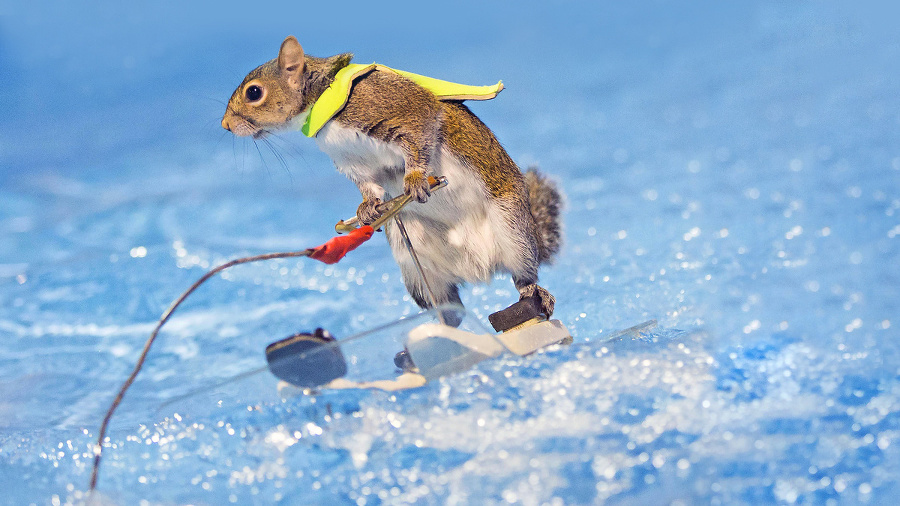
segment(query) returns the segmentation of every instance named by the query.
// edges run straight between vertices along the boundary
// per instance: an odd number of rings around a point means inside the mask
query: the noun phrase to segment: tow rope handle
[[[392,218],[405,206],[413,200],[413,196],[404,194],[384,202],[377,207],[381,214],[370,226],[377,231],[383,224]],[[351,232],[358,229],[360,225],[358,218],[355,216],[347,220],[340,220],[335,226],[335,231],[340,234]],[[430,186],[429,191],[432,192],[447,186],[448,182],[446,176],[429,176],[428,181]]]
[[[336,263],[348,253],[370,238],[383,224],[395,216],[405,206],[413,200],[412,195],[401,195],[379,205],[380,216],[370,225],[361,226],[357,217],[339,221],[335,227],[336,233],[349,233],[345,235],[335,237],[320,246],[311,249],[310,257],[328,264]],[[431,193],[448,185],[447,177],[441,176],[437,177],[429,176],[428,180]]]

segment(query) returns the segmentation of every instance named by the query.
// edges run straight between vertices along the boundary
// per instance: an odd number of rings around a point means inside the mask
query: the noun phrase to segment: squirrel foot
[[[359,206],[357,210],[357,219],[364,225],[368,225],[374,222],[381,214],[377,209],[382,203],[381,199],[377,198],[366,198]]]
[[[404,177],[404,190],[405,194],[410,195],[416,200],[421,203],[426,202],[431,193],[427,177],[424,171],[420,170],[414,170],[407,173]]]
[[[536,284],[530,284],[520,289],[520,300],[529,297],[534,297],[539,298],[542,312],[549,318],[553,312],[555,304],[555,297],[542,287]]]

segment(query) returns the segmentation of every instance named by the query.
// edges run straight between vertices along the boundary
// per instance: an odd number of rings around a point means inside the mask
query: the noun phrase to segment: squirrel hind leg
[[[437,305],[450,304],[454,304],[462,307],[463,304],[459,295],[459,290],[457,285],[453,284],[449,284],[442,287],[432,287]],[[407,290],[418,306],[424,309],[428,309],[432,308],[430,300],[424,289],[417,284],[406,283]],[[445,324],[454,327],[458,327],[462,321],[462,316],[458,311],[449,310],[441,312]]]
[[[542,312],[549,318],[553,314],[555,303],[555,297],[548,291],[544,288],[536,284],[535,280],[524,280],[520,278],[514,278],[515,285],[520,294],[520,300],[530,297],[536,297],[540,302]]]

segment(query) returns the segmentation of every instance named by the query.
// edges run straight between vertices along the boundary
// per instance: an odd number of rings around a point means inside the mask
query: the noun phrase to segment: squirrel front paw
[[[424,171],[420,170],[415,170],[406,174],[404,178],[404,193],[411,196],[420,203],[426,202],[431,193],[427,177]]]
[[[377,198],[365,198],[358,208],[356,215],[361,224],[368,225],[374,222],[381,214],[377,209],[382,203],[381,199]]]

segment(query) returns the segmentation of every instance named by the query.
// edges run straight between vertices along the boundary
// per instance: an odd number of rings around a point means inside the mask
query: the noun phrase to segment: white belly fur
[[[434,192],[426,203],[412,202],[400,214],[420,261],[436,289],[442,285],[464,282],[489,281],[496,270],[515,270],[526,242],[509,226],[508,213],[496,199],[491,198],[479,174],[443,146],[433,157],[432,175],[448,177],[448,186]],[[330,122],[315,136],[320,149],[331,157],[339,171],[363,188],[367,188],[386,198],[402,194],[404,159],[399,147],[373,139],[358,131]],[[386,227],[388,240],[405,279],[418,285],[418,276],[396,226],[392,223]]]

